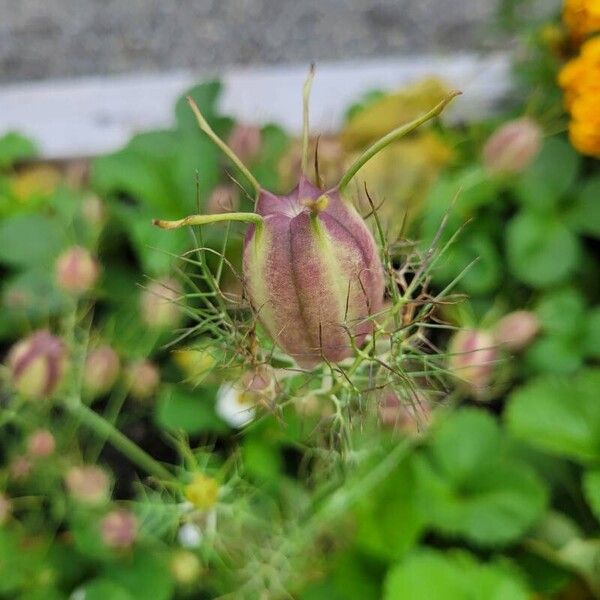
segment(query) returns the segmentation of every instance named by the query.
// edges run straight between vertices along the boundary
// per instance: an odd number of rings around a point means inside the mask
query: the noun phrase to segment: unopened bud
[[[9,472],[12,479],[17,480],[22,480],[27,478],[31,472],[33,466],[31,461],[28,457],[20,455],[22,456],[16,456],[11,462],[9,466]]]
[[[499,321],[494,331],[494,337],[497,343],[504,346],[510,350],[516,352],[525,348],[531,343],[538,333],[540,329],[540,323],[538,318],[534,313],[523,310],[519,310],[508,314]]]
[[[192,552],[185,550],[177,550],[172,557],[170,565],[171,571],[176,582],[182,586],[189,586],[196,582],[202,573],[202,566],[198,557]]]
[[[184,491],[186,499],[197,508],[203,510],[207,510],[213,507],[217,502],[219,491],[219,485],[216,480],[201,473],[196,473],[193,477],[191,482],[186,486]]]
[[[262,133],[259,127],[240,123],[236,123],[233,128],[228,139],[228,144],[231,149],[243,162],[250,163],[254,162],[258,156],[260,152],[262,144]]]
[[[129,511],[124,509],[118,509],[110,512],[102,518],[101,527],[101,534],[103,542],[109,547],[115,549],[126,549],[132,546],[137,536],[138,525],[136,516]]]
[[[45,330],[41,330],[16,343],[9,352],[8,359],[8,364],[14,388],[25,397],[35,399],[43,398],[51,396],[59,386],[63,378],[66,368],[66,350],[62,341]]]
[[[483,160],[486,167],[491,173],[518,173],[526,169],[539,152],[541,146],[542,136],[541,128],[531,119],[524,117],[506,123],[494,132],[485,145],[483,151]]]
[[[253,420],[256,414],[256,395],[248,391],[238,384],[228,382],[221,385],[217,393],[217,399],[215,407],[215,411],[220,418],[232,427],[239,428],[243,427]]]
[[[238,211],[239,205],[239,194],[237,189],[230,185],[218,185],[212,192],[208,198],[206,205],[206,214],[218,214]]]
[[[160,372],[155,364],[147,360],[140,360],[131,364],[127,370],[126,378],[130,393],[135,398],[141,400],[147,399],[154,394],[160,383]]]
[[[417,394],[409,399],[401,399],[395,391],[391,390],[384,390],[378,406],[379,417],[382,425],[385,427],[389,427],[408,435],[413,436],[420,434],[426,428],[430,421],[431,417],[431,406],[429,400],[421,394]]]
[[[150,327],[154,329],[170,329],[176,327],[180,321],[182,316],[181,308],[177,303],[181,298],[182,292],[180,284],[174,279],[169,278],[151,282],[142,292],[140,298],[141,314],[143,322]]]
[[[77,501],[88,504],[100,504],[106,502],[109,497],[109,480],[108,476],[104,470],[96,466],[88,465],[90,466],[73,467],[68,471],[65,477],[65,481],[66,487],[70,495]]]
[[[486,392],[491,380],[498,354],[494,339],[491,334],[484,331],[472,329],[458,331],[451,340],[449,350],[450,354],[449,361],[449,367],[467,389],[477,397],[482,397]]]
[[[91,255],[88,250],[80,246],[74,246],[62,253],[57,260],[55,270],[56,280],[59,287],[66,292],[76,295],[80,295],[86,293],[93,287],[97,280],[99,275],[99,266],[97,262]]]
[[[37,458],[44,458],[54,454],[56,443],[54,435],[48,429],[37,429],[28,436],[27,441],[27,449],[30,456]]]
[[[114,349],[106,345],[91,351],[87,356],[84,368],[83,379],[83,388],[86,393],[94,397],[103,395],[112,388],[118,376],[120,369],[120,361],[118,356]]]

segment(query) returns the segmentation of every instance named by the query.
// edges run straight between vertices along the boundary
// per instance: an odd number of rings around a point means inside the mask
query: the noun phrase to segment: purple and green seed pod
[[[355,347],[360,347],[373,329],[372,316],[381,309],[385,290],[384,273],[377,246],[369,229],[350,201],[341,196],[352,178],[366,162],[391,142],[416,129],[419,125],[441,113],[445,105],[458,93],[453,93],[422,117],[393,131],[367,149],[348,170],[338,185],[328,190],[323,190],[311,183],[307,177],[308,137],[308,95],[312,79],[312,72],[305,86],[302,175],[298,184],[290,194],[279,196],[263,189],[237,156],[214,132],[192,100],[188,99],[201,129],[215,142],[241,171],[254,188],[256,195],[255,212],[195,215],[176,221],[153,221],[159,227],[170,229],[183,226],[235,220],[250,223],[244,245],[243,268],[245,288],[254,312],[271,339],[303,368],[312,368],[323,360],[337,362],[351,356]]]

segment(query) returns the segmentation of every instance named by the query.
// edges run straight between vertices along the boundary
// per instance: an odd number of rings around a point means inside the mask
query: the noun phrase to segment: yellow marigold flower
[[[196,507],[203,510],[207,510],[213,507],[217,502],[219,490],[219,485],[216,480],[201,473],[197,473],[193,477],[192,481],[186,486],[184,492],[186,499]]]
[[[569,125],[569,138],[572,144],[577,150],[583,154],[595,157],[600,159],[600,123],[595,126],[579,121],[572,121]]]
[[[580,40],[590,34],[600,30],[600,0],[566,0],[564,5],[563,14],[563,20],[574,40]]]

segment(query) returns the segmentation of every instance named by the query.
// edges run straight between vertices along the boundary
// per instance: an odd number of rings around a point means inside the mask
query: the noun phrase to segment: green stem
[[[160,480],[174,480],[175,476],[101,416],[83,404],[76,402],[67,402],[64,403],[65,409],[74,417],[79,420],[82,424],[102,439],[108,440],[115,448],[121,452],[130,460],[149,474]]]
[[[200,225],[219,222],[232,221],[250,222],[258,225],[262,225],[263,219],[260,215],[253,213],[234,212],[230,213],[203,215],[192,215],[179,220],[169,221],[155,219],[153,222],[154,225],[164,229],[173,229],[185,226]]]
[[[258,182],[241,160],[233,151],[213,130],[205,119],[197,105],[192,98],[188,95],[187,100],[195,116],[200,128],[223,152],[237,167],[242,173],[254,189],[255,193],[259,194],[261,187]]]
[[[303,124],[302,135],[303,133],[302,144],[301,169],[303,174],[306,175],[308,166],[309,125],[309,102],[310,94],[314,77],[315,67],[313,63],[310,68],[309,73],[303,87]]]
[[[339,183],[339,190],[343,191],[359,170],[372,158],[391,143],[410,133],[429,120],[438,116],[449,102],[462,92],[456,91],[452,92],[432,109],[416,119],[393,130],[374,143],[359,156],[346,172]]]

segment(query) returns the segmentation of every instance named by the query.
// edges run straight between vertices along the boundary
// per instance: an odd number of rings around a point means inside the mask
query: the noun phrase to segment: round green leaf
[[[550,216],[542,216],[527,212],[523,212],[516,215],[508,224],[506,235],[507,256],[510,269],[515,276],[522,281],[534,287],[547,287],[564,281],[572,272],[577,265],[580,252],[579,243],[575,235],[558,220]]]
[[[563,455],[585,463],[600,459],[600,379],[600,369],[582,371],[573,377],[545,376],[531,382],[511,394],[506,414],[507,423],[510,430],[515,436],[540,449],[555,454]]]

